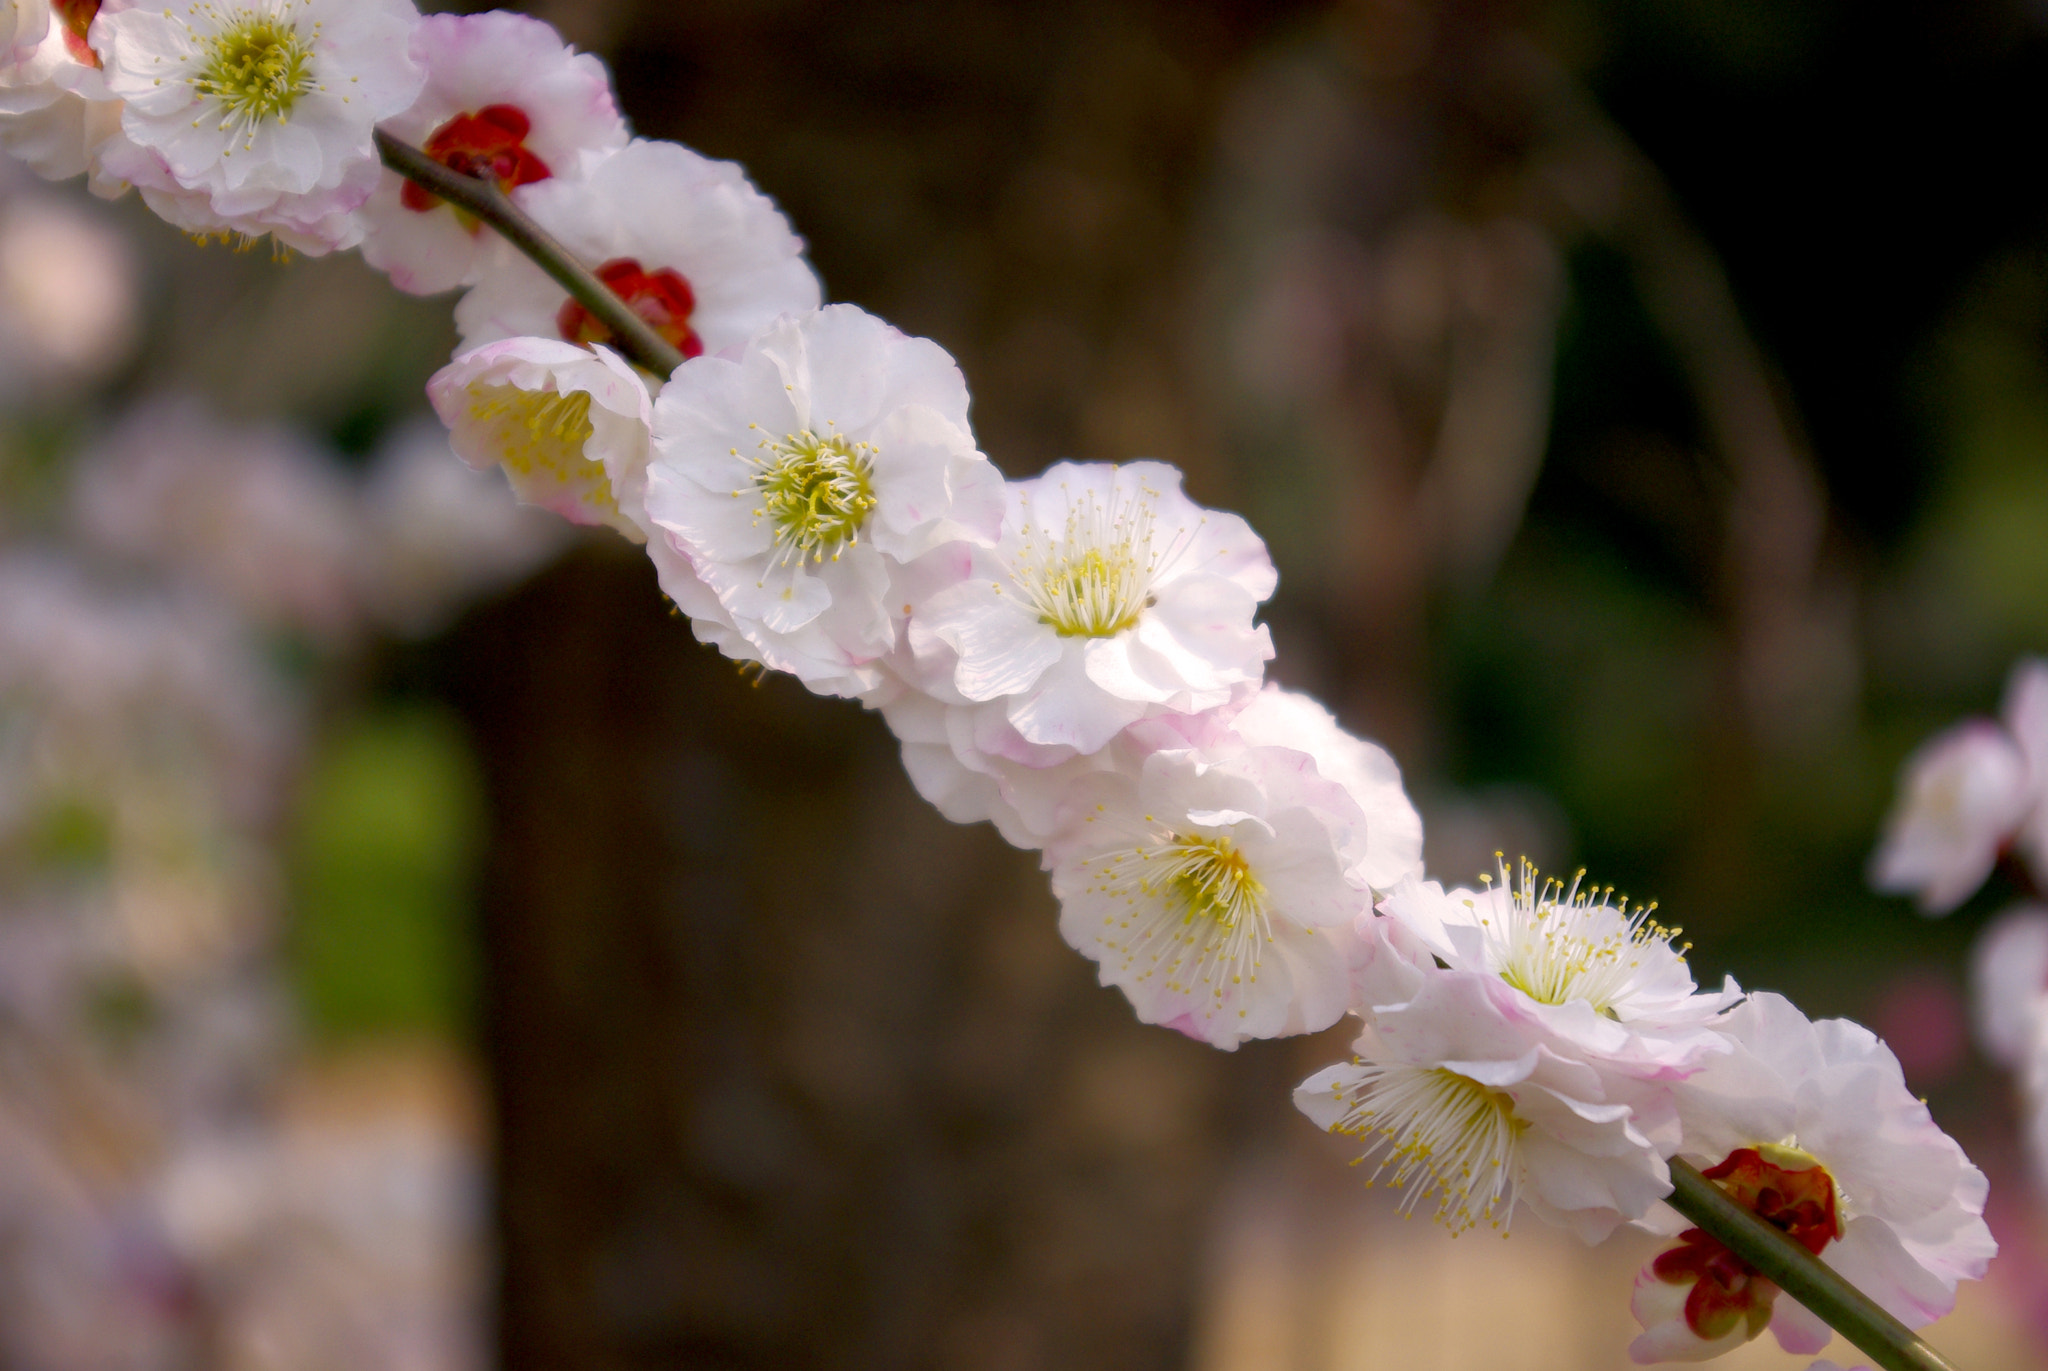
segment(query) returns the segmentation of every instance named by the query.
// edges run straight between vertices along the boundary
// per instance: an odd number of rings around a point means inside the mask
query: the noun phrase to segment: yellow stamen
[[[767,517],[774,525],[774,539],[781,563],[837,561],[845,550],[858,544],[860,533],[877,502],[873,489],[875,447],[865,442],[851,442],[833,431],[821,436],[808,429],[776,440],[763,439],[760,445],[769,456],[746,459],[755,467],[754,485],[761,502],[755,511],[756,522]]]
[[[220,12],[208,6],[201,9],[216,18],[221,26],[207,39],[202,66],[189,83],[199,96],[219,102],[220,127],[253,133],[256,126],[267,121],[287,122],[297,101],[316,86],[312,69],[313,42],[291,21],[247,7]]]

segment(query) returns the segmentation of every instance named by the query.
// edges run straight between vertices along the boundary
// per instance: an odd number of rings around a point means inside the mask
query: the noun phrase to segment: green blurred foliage
[[[484,823],[482,790],[475,757],[461,725],[445,711],[407,704],[346,718],[324,741],[308,766],[292,842],[292,892],[289,955],[305,1021],[316,1039],[395,1034],[464,1035],[469,1025],[476,979],[472,908],[474,878]]]
[[[103,807],[77,795],[52,802],[37,815],[27,834],[28,860],[37,867],[75,873],[97,872],[105,868],[112,848],[111,821]]]
[[[1937,601],[1963,618],[1950,632],[1967,629],[1977,641],[1974,666],[2048,643],[2048,350],[2048,249],[2035,248],[2006,255],[1986,270],[1934,344],[1925,388],[1937,418],[1941,475],[1907,561],[1909,584],[1919,581],[1922,601]]]

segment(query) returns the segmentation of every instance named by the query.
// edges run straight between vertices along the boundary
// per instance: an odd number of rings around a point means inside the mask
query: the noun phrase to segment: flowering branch
[[[1900,1322],[1938,1317],[1997,1250],[1982,1216],[1987,1181],[1909,1092],[1895,1055],[1857,1024],[1811,1021],[1782,996],[1697,985],[1671,930],[1607,887],[1543,879],[1529,863],[1476,891],[1424,879],[1421,821],[1385,749],[1349,734],[1316,702],[1263,681],[1274,645],[1256,614],[1277,583],[1266,545],[1241,517],[1196,505],[1164,462],[1058,464],[1035,479],[1009,482],[976,445],[965,380],[945,351],[847,303],[829,307],[790,222],[736,165],[628,133],[602,63],[516,13],[419,16],[412,0],[177,1],[98,12],[83,57],[48,25],[45,0],[0,0],[0,81],[75,123],[53,177],[90,163],[98,186],[134,186],[156,213],[190,233],[268,234],[310,255],[355,247],[399,289],[425,295],[460,288],[458,353],[427,387],[457,455],[476,468],[500,466],[520,499],[644,543],[661,585],[699,638],[737,659],[883,711],[912,783],[952,821],[989,821],[1050,871],[1063,937],[1129,998],[1136,1016],[1224,1049],[1360,1018],[1354,1056],[1299,1086],[1295,1102],[1454,1230],[1505,1223],[1517,1204],[1593,1239],[1644,1216],[1667,1191],[1665,1155],[1639,1120],[1675,1121],[1687,1156],[1724,1158],[1705,1172],[1674,1160],[1672,1204],[1696,1225],[1644,1268],[1631,1299],[1637,1361],[1705,1360],[1771,1329],[1788,1350],[1822,1346],[1837,1329],[1888,1371],[1953,1371]],[[2015,723],[2010,738],[1978,728],[1933,760],[1989,779],[1967,789],[1993,824],[1954,853],[1908,824],[1876,876],[1887,887],[1938,878],[1929,909],[1964,899],[2046,802],[2029,790],[2048,729]],[[54,141],[0,109],[0,144]],[[1841,1268],[1866,1272],[1861,1292],[1814,1258],[1835,1241]],[[2048,716],[2048,671],[2024,692]]]
[[[634,363],[665,379],[685,361],[684,354],[663,338],[557,240],[513,204],[494,182],[460,173],[380,128],[374,131],[375,144],[385,166],[485,222],[544,271],[611,331],[618,350]]]
[[[1907,1327],[1787,1235],[1735,1201],[1688,1162],[1675,1157],[1668,1161],[1674,1188],[1666,1203],[1722,1244],[1889,1371],[1955,1371],[1955,1367]]]

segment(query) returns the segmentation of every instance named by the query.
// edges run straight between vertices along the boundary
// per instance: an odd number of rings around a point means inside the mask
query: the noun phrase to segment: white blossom
[[[1524,861],[1511,879],[1503,867],[1500,880],[1477,891],[1461,888],[1446,892],[1435,882],[1406,881],[1381,902],[1384,948],[1406,955],[1375,957],[1360,974],[1360,999],[1390,1033],[1415,995],[1427,995],[1432,982],[1471,977],[1500,1014],[1518,1024],[1528,1041],[1624,1074],[1648,1078],[1680,1078],[1726,1047],[1712,1023],[1742,994],[1731,978],[1716,992],[1699,992],[1671,929],[1654,921],[1655,905],[1635,906],[1606,889],[1546,880]]]
[[[2030,862],[2036,881],[2048,886],[2048,660],[2027,657],[2016,664],[2011,673],[2001,711],[2003,722],[2016,744],[2027,770],[2028,811],[2017,836],[2017,846]]]
[[[378,181],[372,126],[412,104],[424,75],[408,54],[409,33],[419,18],[408,0],[178,0],[162,8],[144,7],[101,15],[95,31],[110,91],[124,102],[121,128],[139,156],[125,157],[117,173],[136,184],[152,207],[191,232],[261,232],[275,228],[285,241],[309,253],[354,245],[362,233],[354,213]]]
[[[639,508],[644,494],[651,402],[640,376],[606,347],[583,347],[546,337],[514,337],[466,350],[429,380],[428,396],[450,433],[455,454],[480,471],[500,466],[521,502],[549,510],[576,523],[609,526],[635,542],[642,540]]]
[[[1214,758],[1255,747],[1284,747],[1309,755],[1322,778],[1339,784],[1364,813],[1353,864],[1346,873],[1354,884],[1383,890],[1421,872],[1422,822],[1402,787],[1399,769],[1381,747],[1342,731],[1327,711],[1306,696],[1270,684],[1249,698],[1195,714],[1152,714],[1123,729],[1103,749],[1087,754],[1069,745],[1035,745],[1010,724],[1005,701],[955,704],[911,686],[878,703],[900,742],[905,768],[920,794],[954,822],[990,821],[1012,846],[1040,850],[1058,834],[1066,793],[1082,776],[1119,769],[1134,774],[1145,758],[1157,750],[1198,748]],[[922,563],[912,570],[923,575],[903,596],[909,605],[960,579],[970,554],[961,548],[950,572]]]
[[[1123,990],[1143,1022],[1163,1024],[1218,1047],[1233,1048],[1242,1040],[1321,1030],[1338,1020],[1349,1003],[1347,970],[1356,944],[1349,925],[1369,904],[1370,894],[1345,876],[1363,839],[1364,816],[1342,787],[1318,775],[1309,756],[1287,748],[1246,748],[1219,759],[1197,749],[1156,750],[1133,771],[1103,772],[1082,777],[1067,793],[1069,820],[1046,856],[1067,942],[1099,964],[1100,980]]]
[[[413,33],[410,53],[426,72],[426,84],[410,108],[384,122],[385,131],[459,172],[486,177],[523,206],[531,184],[554,178],[580,179],[590,162],[625,146],[628,132],[613,99],[608,70],[596,57],[572,51],[547,23],[508,11],[494,10],[472,15],[427,15]],[[427,295],[474,282],[509,249],[484,224],[387,170],[363,210],[365,261],[387,273],[398,289]]]
[[[1507,1227],[1517,1202],[1592,1243],[1643,1212],[1671,1188],[1658,1143],[1640,1129],[1636,1102],[1643,1093],[1528,1038],[1470,978],[1442,978],[1391,1025],[1370,1017],[1354,1046],[1355,1060],[1324,1069],[1295,1090],[1295,1105],[1321,1128],[1360,1140],[1374,1182],[1383,1176],[1404,1193],[1403,1213],[1425,1204],[1453,1234],[1478,1226]]]
[[[1698,994],[1671,933],[1609,891],[1544,881],[1524,862],[1514,882],[1446,893],[1434,882],[1405,881],[1381,902],[1382,917],[1360,920],[1361,952],[1354,975],[1356,1007],[1366,1026],[1353,1064],[1328,1069],[1297,1090],[1297,1105],[1328,1129],[1361,1137],[1399,1183],[1435,1200],[1438,1218],[1455,1231],[1482,1223],[1505,1224],[1517,1198],[1545,1219],[1597,1242],[1621,1222],[1638,1219],[1670,1188],[1665,1159],[1680,1140],[1668,1083],[1687,1077],[1728,1045],[1709,1023],[1741,993],[1730,981],[1719,993]]]
[[[2048,1190],[2048,996],[2034,1002],[2030,1026],[2032,1032],[2024,1057],[2018,1066],[2020,1111],[2022,1118],[2022,1134],[2028,1163],[2037,1192]]]
[[[1683,1154],[1737,1199],[1780,1227],[1907,1326],[1918,1328],[1950,1311],[1959,1280],[1980,1278],[1997,1247],[1982,1217],[1987,1181],[1908,1088],[1896,1058],[1873,1033],[1844,1019],[1811,1022],[1783,997],[1757,992],[1718,1021],[1736,1049],[1672,1088],[1684,1127]],[[1667,1291],[1638,1310],[1647,1331],[1632,1350],[1640,1361],[1704,1355],[1697,1344],[1711,1340],[1683,1312],[1674,1320]],[[1821,1320],[1788,1298],[1771,1299],[1768,1291],[1755,1292],[1782,1347],[1807,1356],[1822,1349],[1832,1334]],[[1714,1240],[1693,1235],[1652,1263],[1651,1275],[1666,1284],[1688,1284],[1699,1256],[1714,1256]],[[1664,1209],[1643,1224],[1664,1233],[1686,1230],[1688,1221]],[[1695,1261],[1670,1256],[1690,1247]]]
[[[86,42],[94,12],[103,9],[109,13],[126,6],[69,5],[26,47],[15,48],[15,60],[0,67],[0,146],[45,179],[62,180],[91,170],[91,189],[104,197],[116,196],[127,187],[123,179],[100,166],[102,153],[125,142],[121,134],[121,104],[107,85],[98,53]]]
[[[1095,753],[1120,730],[1150,713],[1198,713],[1252,694],[1273,651],[1268,631],[1252,622],[1257,604],[1271,594],[1277,578],[1263,544],[1239,516],[1198,508],[1180,490],[1180,472],[1159,462],[1121,465],[1058,463],[1034,480],[1012,484],[1002,542],[977,553],[966,578],[913,607],[907,636],[922,687],[956,704],[1001,700],[1010,724],[1027,743]]]
[[[1024,850],[1040,850],[1059,831],[1063,800],[1076,781],[1093,773],[1118,770],[1134,774],[1145,758],[1160,748],[1187,748],[1199,740],[1215,744],[1227,726],[1211,716],[1230,712],[1227,708],[1202,716],[1156,714],[1121,730],[1104,748],[1085,754],[1072,746],[1032,744],[1010,722],[1004,700],[972,704],[950,703],[910,684],[901,686],[875,702],[900,742],[905,768],[919,794],[954,823],[991,822],[1005,840]],[[965,567],[972,560],[969,550],[962,548],[947,557]],[[914,589],[905,591],[904,602],[914,606],[922,597]],[[912,571],[930,571],[934,558],[927,558]]]
[[[1989,1056],[2016,1074],[2026,1148],[2036,1184],[2048,1190],[2048,907],[2024,905],[2005,912],[1979,935],[1971,954],[1972,1003],[1978,1039]]]
[[[2039,1037],[2044,1005],[2048,1005],[2048,910],[2038,905],[2023,905],[2005,912],[1979,935],[1971,953],[1972,1004],[1978,1040],[1992,1059],[2009,1068],[2018,1068],[2028,1060]]]
[[[675,371],[656,402],[646,501],[647,534],[665,585],[687,576],[706,587],[724,610],[715,622],[745,638],[744,658],[793,673],[820,692],[860,696],[883,683],[879,661],[894,646],[901,617],[893,587],[896,569],[948,543],[993,544],[1003,513],[1001,476],[973,444],[965,383],[950,357],[928,340],[909,337],[853,306],[837,305],[775,323],[733,357],[699,357]]]
[[[279,246],[315,257],[354,245],[361,236],[360,205],[377,183],[378,166],[365,160],[346,169],[343,184],[329,194],[282,197],[249,211],[222,207],[235,203],[201,188],[183,187],[159,154],[121,137],[109,141],[96,152],[96,175],[136,189],[147,206],[160,218],[198,242],[232,242],[244,248],[267,235]]]
[[[1915,893],[1924,913],[1945,914],[1970,897],[1992,871],[2002,850],[2013,840],[2032,803],[2027,760],[2009,733],[1989,721],[1972,719],[1923,744],[1904,764],[1900,796],[1887,820],[1883,839],[1871,862],[1871,881],[1878,889],[1895,894]]]

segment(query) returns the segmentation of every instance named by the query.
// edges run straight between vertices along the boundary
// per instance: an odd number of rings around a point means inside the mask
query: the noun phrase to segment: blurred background
[[[1526,1221],[1503,1244],[1406,1224],[1287,1103],[1292,1083],[1346,1051],[1346,1030],[1224,1054],[1142,1025],[1058,938],[1044,876],[985,827],[951,828],[912,795],[880,719],[777,679],[750,683],[670,616],[642,555],[525,513],[449,457],[420,389],[454,342],[448,303],[399,297],[359,263],[197,249],[140,209],[11,176],[0,193],[0,1367],[630,1371],[657,1368],[1192,1368],[1201,1371],[1622,1367],[1638,1242],[1587,1251]],[[1863,872],[1902,757],[1957,716],[1993,711],[2009,664],[2048,647],[2048,180],[2039,171],[2048,10],[2039,0],[1300,0],[893,0],[551,0],[526,7],[611,62],[637,130],[741,161],[805,233],[828,291],[941,343],[966,370],[983,448],[1015,477],[1064,457],[1177,461],[1196,499],[1247,513],[1280,565],[1273,673],[1393,750],[1425,815],[1431,874],[1468,881],[1501,849],[1655,898],[1694,944],[1694,967],[1871,1024],[1991,1178],[2000,1260],[1933,1339],[1967,1368],[2031,1367],[2048,1355],[2048,1214],[2021,1158],[2010,1083],[1970,1046],[1962,954],[2012,892],[1995,886],[1941,922],[1869,893]],[[1764,1339],[1728,1365],[1797,1368]]]

